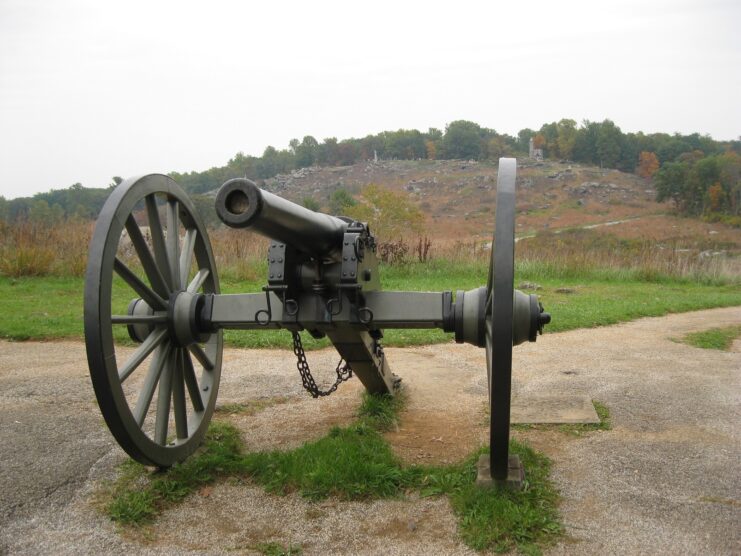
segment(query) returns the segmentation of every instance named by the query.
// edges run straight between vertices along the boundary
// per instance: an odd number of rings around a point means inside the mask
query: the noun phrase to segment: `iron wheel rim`
[[[516,159],[502,158],[499,162],[496,199],[495,232],[488,278],[485,329],[485,343],[490,411],[490,465],[492,477],[496,479],[506,479],[508,471],[510,419],[513,334],[514,256],[514,228],[515,202]]]

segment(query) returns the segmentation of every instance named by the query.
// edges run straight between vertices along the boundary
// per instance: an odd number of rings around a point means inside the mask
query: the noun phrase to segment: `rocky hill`
[[[626,238],[646,238],[664,241],[694,242],[700,245],[719,245],[735,250],[741,248],[741,231],[721,224],[710,224],[700,220],[673,216],[669,205],[655,202],[655,193],[650,182],[633,174],[572,163],[544,161],[521,160],[518,165],[517,192],[517,237],[527,237],[546,230],[558,233],[575,228],[585,228]],[[306,168],[265,180],[260,185],[268,190],[298,202],[310,197],[322,207],[328,207],[330,196],[340,188],[357,196],[365,185],[375,184],[406,192],[427,216],[427,234],[432,238],[491,238],[495,200],[497,165],[485,162],[441,160],[400,161],[361,162],[351,166]]]

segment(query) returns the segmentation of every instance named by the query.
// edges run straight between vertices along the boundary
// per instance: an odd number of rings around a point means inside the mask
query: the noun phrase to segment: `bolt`
[[[278,261],[278,263],[283,263],[283,259],[281,258],[279,258]]]
[[[272,279],[274,278],[274,274],[270,274],[269,276],[271,280]]]
[[[351,272],[350,275],[351,277],[355,277],[355,272]]]
[[[275,263],[275,259],[270,259],[270,263]]]
[[[282,274],[280,272],[278,275],[278,279],[281,279],[282,278]]]
[[[203,391],[208,391],[209,387],[210,386],[206,385],[203,387]]]
[[[347,272],[343,272],[342,275],[344,277],[348,276],[347,275]]]

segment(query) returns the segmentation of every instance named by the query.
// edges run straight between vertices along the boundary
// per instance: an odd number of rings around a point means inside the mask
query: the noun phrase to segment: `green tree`
[[[581,126],[577,131],[577,135],[575,140],[573,152],[573,157],[575,161],[586,163],[598,163],[598,159],[596,146],[598,134],[600,128],[600,124],[596,122],[592,122],[588,120],[584,120]]]
[[[621,153],[621,147],[622,131],[611,120],[607,119],[600,124],[599,130],[597,135],[596,148],[597,155],[599,159],[601,167],[616,168],[620,159]]]
[[[480,126],[473,122],[462,120],[458,120],[448,124],[443,139],[444,152],[446,158],[459,159],[480,159],[482,148],[481,142],[482,130]]]
[[[545,156],[552,158],[559,158],[558,139],[558,126],[555,122],[548,124],[544,124],[539,131],[537,137],[542,137],[544,141],[542,148],[545,150]]]
[[[556,141],[558,149],[558,156],[565,159],[572,159],[577,135],[576,121],[571,119],[561,119],[557,125],[557,136]]]
[[[685,182],[687,178],[688,168],[688,164],[680,162],[669,162],[661,166],[654,176],[654,181],[656,188],[658,202],[662,202],[667,200],[671,200],[677,210],[683,211]]]
[[[319,142],[312,136],[309,135],[305,136],[300,144],[296,146],[295,152],[296,158],[296,167],[300,168],[312,166],[317,162],[319,151]]]
[[[330,213],[334,215],[345,215],[349,209],[357,204],[357,201],[349,194],[347,190],[340,188],[333,192],[330,197],[330,203],[329,205]]]
[[[420,209],[411,201],[407,195],[377,185],[371,184],[361,189],[361,197],[359,203],[347,209],[347,216],[368,223],[372,232],[383,241],[390,241],[416,234],[422,233],[424,228],[424,216]]]
[[[334,136],[329,138],[325,138],[322,144],[320,145],[318,161],[320,164],[333,166],[337,164],[339,160],[338,145],[338,141]]]
[[[304,197],[302,200],[302,205],[306,208],[313,211],[320,211],[321,207],[320,203],[312,197]]]
[[[732,215],[737,216],[741,213],[741,155],[732,151],[728,151],[718,157],[720,183],[723,188],[728,204],[728,210]]]
[[[520,152],[525,153],[529,153],[529,143],[530,139],[535,137],[536,133],[533,129],[525,128],[518,132],[517,141],[517,148]]]
[[[264,151],[261,159],[258,163],[256,168],[258,177],[264,179],[272,177],[280,172],[280,164],[278,151],[273,146],[268,146]]]

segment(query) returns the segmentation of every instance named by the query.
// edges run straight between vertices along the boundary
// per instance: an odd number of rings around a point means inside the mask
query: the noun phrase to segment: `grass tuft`
[[[733,343],[736,338],[741,338],[741,325],[737,325],[727,327],[715,328],[704,331],[687,334],[680,341],[689,345],[700,348],[729,351]]]
[[[364,392],[363,395],[361,405],[358,411],[358,417],[364,422],[373,428],[380,431],[388,431],[398,427],[398,415],[403,408],[406,402],[406,390],[400,389],[394,397],[388,394],[379,395],[375,395]]]
[[[252,548],[265,556],[299,556],[303,554],[301,546],[299,545],[290,544],[286,546],[278,542],[273,541],[269,542],[256,543]]]
[[[200,487],[213,481],[218,477],[240,471],[241,451],[241,443],[238,430],[229,425],[215,421],[210,426],[203,445],[194,455],[183,463],[164,471],[153,470],[133,461],[128,461],[121,465],[121,476],[110,488],[110,500],[105,506],[106,511],[112,520],[124,525],[141,525],[150,522],[163,510],[169,506],[180,501]]]
[[[399,495],[403,490],[415,486],[415,474],[402,466],[381,434],[366,423],[360,422],[348,427],[334,427],[327,436],[288,452],[275,451],[248,454],[244,456],[242,471],[270,492],[281,494],[297,491],[309,499],[318,500],[333,496],[343,500],[359,500],[373,498],[386,498]]]
[[[451,505],[458,515],[460,535],[466,544],[477,550],[492,550],[496,552],[504,552],[517,548],[520,552],[534,554],[540,552],[540,547],[552,544],[563,532],[557,509],[559,495],[549,478],[551,463],[547,457],[534,451],[523,443],[510,440],[510,452],[519,456],[526,470],[526,480],[524,488],[520,491],[504,489],[480,489],[473,482],[476,472],[474,459],[469,460],[463,471],[470,480],[451,493]],[[489,452],[482,449],[477,456]]]

